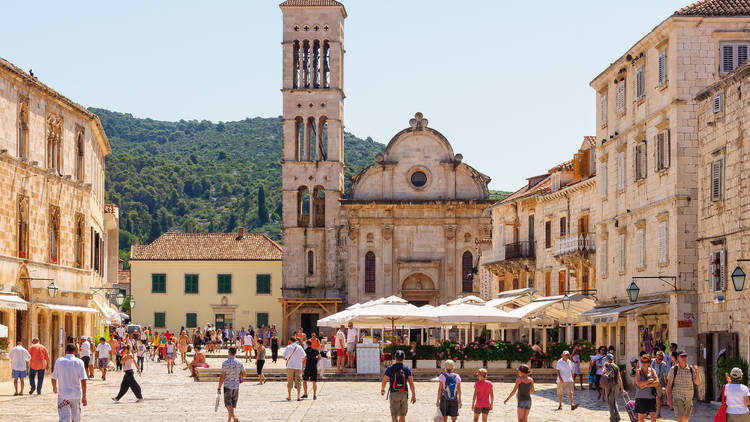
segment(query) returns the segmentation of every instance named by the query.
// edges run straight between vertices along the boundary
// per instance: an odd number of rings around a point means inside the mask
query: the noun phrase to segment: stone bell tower
[[[336,311],[344,292],[342,253],[337,249],[344,240],[340,212],[340,201],[344,196],[343,75],[343,33],[346,14],[344,5],[334,0],[287,0],[280,4],[283,15],[283,80],[282,215],[283,243],[282,286],[284,318],[283,337],[300,326],[306,331],[313,329],[317,319]]]

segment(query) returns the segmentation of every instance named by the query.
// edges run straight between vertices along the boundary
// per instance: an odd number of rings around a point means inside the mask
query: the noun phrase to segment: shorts
[[[439,405],[441,413],[445,418],[446,416],[457,417],[458,415],[458,400],[449,400],[442,396],[441,396]]]
[[[408,393],[405,391],[392,392],[389,393],[390,411],[392,417],[397,417],[401,416],[405,417],[408,411]]]
[[[350,354],[351,353],[355,352],[356,344],[354,343],[347,343],[347,350]]]
[[[261,374],[265,363],[265,360],[257,360],[256,363],[256,374],[259,375]]]
[[[659,398],[664,398],[666,393],[666,389],[662,386],[660,384],[657,388],[656,386],[656,397]]]
[[[474,409],[474,413],[477,414],[487,414],[490,412],[491,408],[489,407],[475,407]]]
[[[223,391],[224,395],[224,405],[229,407],[236,408],[239,394],[239,389],[231,389],[224,387]]]
[[[81,403],[80,399],[62,399],[58,398],[57,405],[58,409],[59,421],[62,422],[66,422],[81,421]]]
[[[26,378],[27,376],[27,371],[25,370],[12,370],[12,378],[15,379],[22,378]]]
[[[573,393],[573,382],[564,382],[560,383],[557,383],[557,395],[559,396],[564,395],[568,395]]]
[[[188,347],[187,345],[180,345],[179,348],[180,353],[187,353]]]
[[[252,350],[252,346],[250,345],[244,345],[243,348],[244,351],[250,351]]]
[[[318,373],[317,371],[317,367],[312,368],[308,367],[306,367],[304,371],[303,378],[304,381],[310,381],[317,382]]]
[[[635,406],[634,410],[636,414],[644,414],[648,415],[650,413],[656,413],[656,399],[640,398],[635,398]]]
[[[693,408],[693,400],[684,398],[678,397],[673,396],[673,407],[676,417],[683,417],[690,418]]]
[[[517,406],[518,409],[531,409],[532,402],[529,398],[529,400],[519,400]]]
[[[287,387],[290,388],[293,386],[297,389],[301,389],[301,381],[302,369],[294,369],[286,368],[287,383]]]
[[[600,386],[601,374],[596,374],[595,377],[595,382],[594,382],[597,389],[598,389],[602,388]]]
[[[342,349],[336,349],[336,353],[338,357],[341,357],[345,355],[345,351]]]
[[[84,368],[87,369],[88,369],[90,361],[90,356],[85,356],[81,357],[81,361],[82,360],[84,364]]]
[[[726,421],[729,422],[750,422],[750,413],[745,413],[743,414],[727,414],[726,417]]]
[[[98,368],[101,369],[107,369],[108,364],[109,362],[109,358],[99,358],[98,361]]]
[[[173,352],[170,352],[166,353],[166,359],[171,359],[172,361],[175,357],[175,353]]]

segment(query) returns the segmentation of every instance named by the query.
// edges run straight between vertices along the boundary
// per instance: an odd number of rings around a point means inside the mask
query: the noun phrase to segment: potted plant
[[[462,361],[465,359],[465,355],[464,346],[460,344],[448,342],[444,342],[437,348],[437,356],[441,366],[444,361],[450,359],[457,363]]]
[[[437,369],[437,363],[436,359],[437,353],[437,347],[430,345],[417,345],[415,349],[416,361],[416,367],[420,369]]]
[[[587,375],[590,367],[590,357],[596,354],[596,347],[590,342],[586,340],[582,339],[576,339],[571,347],[578,349],[580,358],[580,369],[582,374]]]
[[[548,367],[555,368],[553,363],[560,359],[564,351],[569,351],[572,353],[573,349],[570,344],[554,342],[547,345],[547,351],[546,356],[547,362],[551,365]]]
[[[9,345],[8,338],[0,338],[0,356],[6,357],[8,349]]]
[[[479,341],[473,341],[464,347],[464,351],[463,358],[464,356],[463,368],[467,368],[476,369],[484,367],[485,355],[485,350],[482,345]]]
[[[508,348],[508,344],[503,341],[499,341],[489,340],[487,344],[487,363],[486,367],[490,369],[497,369],[508,368],[508,362],[507,358]]]
[[[511,362],[517,362],[520,364],[528,364],[530,360],[533,353],[532,349],[528,344],[520,342],[516,342],[508,346],[507,360]]]

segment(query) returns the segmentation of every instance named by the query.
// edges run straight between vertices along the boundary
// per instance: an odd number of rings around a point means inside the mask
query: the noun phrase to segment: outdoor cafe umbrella
[[[435,308],[431,311],[432,316],[442,325],[464,324],[468,323],[471,331],[473,328],[473,323],[483,324],[498,323],[515,323],[519,321],[519,318],[508,315],[508,313],[499,309],[479,303],[462,303],[455,305],[446,305]]]
[[[382,303],[354,310],[350,322],[362,325],[373,325],[382,324],[387,321],[391,323],[393,329],[395,332],[395,322],[398,321],[404,325],[417,324],[424,324],[424,318],[420,316],[417,307],[404,301],[395,301],[397,302]]]

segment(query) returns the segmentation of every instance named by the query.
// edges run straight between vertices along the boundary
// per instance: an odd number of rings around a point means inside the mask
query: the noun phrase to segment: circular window
[[[424,186],[427,182],[427,177],[425,173],[421,171],[415,171],[411,176],[411,183],[416,187],[420,188]]]

